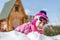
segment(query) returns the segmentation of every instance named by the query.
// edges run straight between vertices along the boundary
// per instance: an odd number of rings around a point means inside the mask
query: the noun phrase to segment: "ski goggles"
[[[44,25],[48,23],[40,21],[41,22],[39,23]]]
[[[47,24],[47,20],[43,17],[39,17],[39,19],[37,19],[41,22],[39,23],[44,25]]]

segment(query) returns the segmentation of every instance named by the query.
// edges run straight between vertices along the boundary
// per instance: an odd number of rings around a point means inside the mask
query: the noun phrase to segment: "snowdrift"
[[[13,31],[9,32],[0,32],[0,40],[60,40],[60,35],[49,37],[51,36],[46,36],[42,34],[40,34],[36,32],[32,32],[27,35],[25,35],[22,33],[16,31]]]
[[[10,31],[12,32],[0,32],[0,40],[30,40],[27,36],[19,32],[15,31]]]

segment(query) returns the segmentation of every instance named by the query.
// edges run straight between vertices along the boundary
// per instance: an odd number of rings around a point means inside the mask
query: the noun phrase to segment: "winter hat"
[[[45,13],[43,14],[47,15],[46,11],[42,10],[41,9],[40,13]]]
[[[38,19],[39,20],[40,18],[44,18],[48,23],[48,19],[47,14],[44,10],[41,10],[40,12],[35,15],[34,20]]]
[[[37,13],[32,21],[32,25],[33,23],[36,27],[36,21],[39,20],[41,19],[39,18],[44,18],[47,22],[48,24],[48,19],[46,11],[42,10],[38,13]]]

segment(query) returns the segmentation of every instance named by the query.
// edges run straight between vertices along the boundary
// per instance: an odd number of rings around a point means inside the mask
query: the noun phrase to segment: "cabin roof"
[[[8,18],[10,12],[14,5],[16,1],[17,0],[11,0],[6,3],[5,4],[1,12],[0,16],[0,20],[2,20]]]

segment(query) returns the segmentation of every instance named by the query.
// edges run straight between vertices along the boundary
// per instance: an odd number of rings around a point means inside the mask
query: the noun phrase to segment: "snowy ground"
[[[0,32],[0,40],[30,40],[28,37],[23,34],[19,32],[13,31],[9,32]]]
[[[0,40],[60,40],[60,35],[54,36],[51,37],[40,34],[39,34],[36,32],[32,32],[27,35],[25,35],[19,32],[15,31],[10,31],[12,32],[0,32]]]

